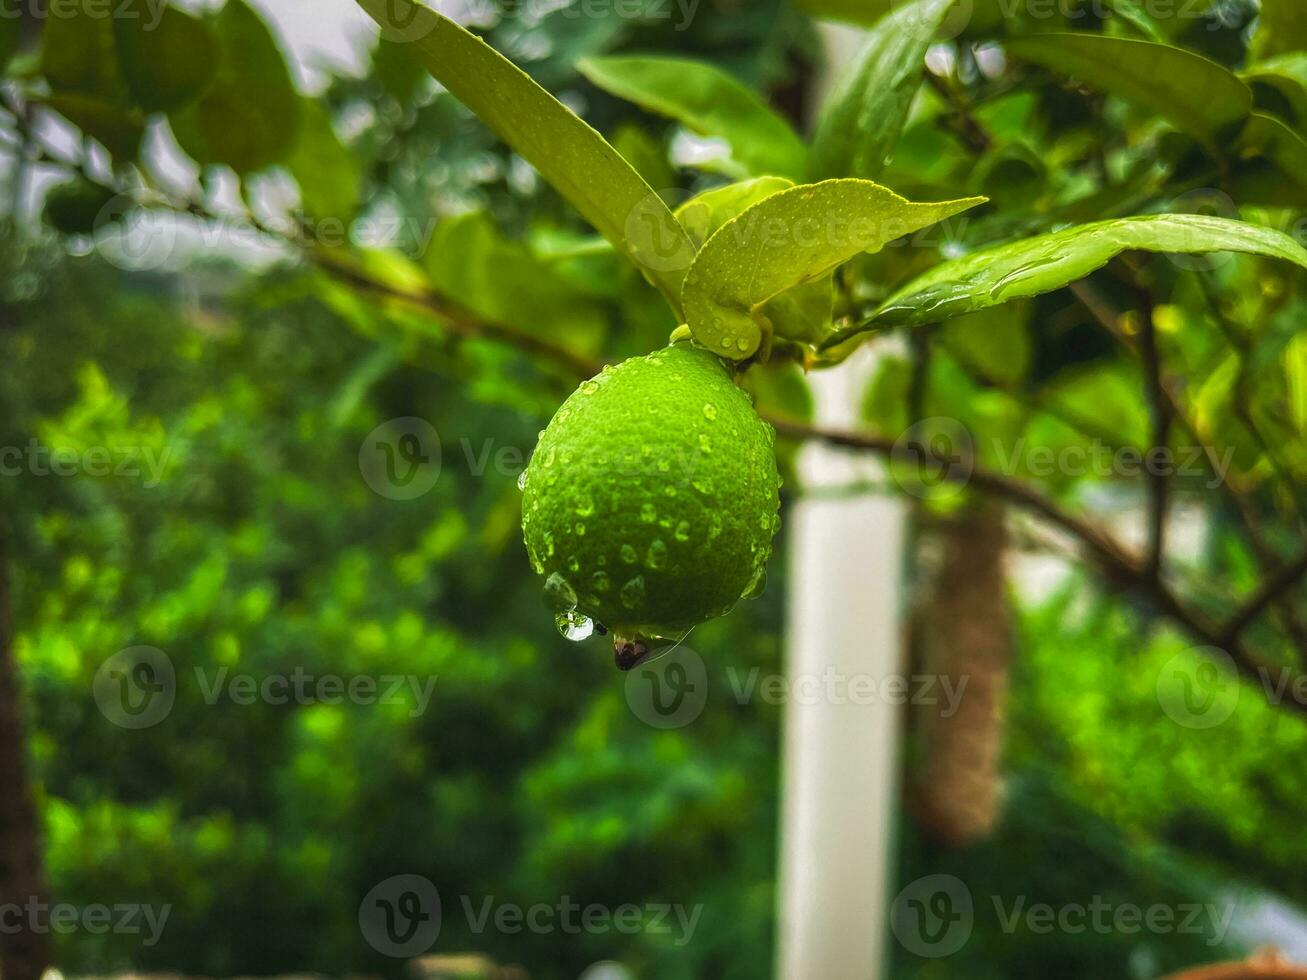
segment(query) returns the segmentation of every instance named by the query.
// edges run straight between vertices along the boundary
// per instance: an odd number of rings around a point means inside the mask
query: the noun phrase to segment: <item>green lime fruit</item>
[[[716,356],[689,343],[680,343],[609,367],[583,384],[565,401],[542,434],[522,480],[524,540],[535,572],[547,577],[546,590],[560,614],[560,625],[578,633],[592,623],[613,632],[621,666],[623,649],[651,637],[678,637],[699,623],[728,612],[739,599],[761,592],[773,537],[779,526],[779,480],[773,448],[774,434]]]

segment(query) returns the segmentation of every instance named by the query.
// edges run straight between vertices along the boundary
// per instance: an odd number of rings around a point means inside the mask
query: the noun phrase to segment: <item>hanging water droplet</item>
[[[645,594],[645,583],[642,576],[636,576],[625,583],[619,593],[621,601],[626,608],[630,609],[634,608],[644,600]]]
[[[575,611],[559,612],[554,619],[560,634],[570,641],[579,642],[589,638],[595,632],[595,624],[589,617]]]
[[[741,597],[747,599],[754,599],[761,595],[765,589],[767,578],[765,565],[760,564],[749,584],[743,592]]]
[[[690,525],[688,521],[682,520],[677,525],[675,531],[675,536],[678,541],[684,542],[689,540],[690,530]]]
[[[713,403],[709,402],[703,405],[703,413],[706,419],[713,420],[717,417],[717,408]]]
[[[527,485],[527,471],[523,470],[519,475],[517,479],[517,487],[519,491],[524,491]]]
[[[629,544],[623,544],[620,550],[621,560],[627,564],[634,564],[638,557],[637,553],[634,547]]]
[[[564,576],[559,572],[554,572],[547,578],[545,586],[545,593],[548,600],[555,609],[561,611],[569,611],[575,609],[577,602],[576,592]]]
[[[654,570],[659,570],[665,566],[667,559],[667,545],[660,539],[655,539],[650,545],[646,553],[646,563],[648,567]]]

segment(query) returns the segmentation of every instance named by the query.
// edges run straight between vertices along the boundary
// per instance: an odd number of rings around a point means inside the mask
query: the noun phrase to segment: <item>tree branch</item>
[[[1265,579],[1239,610],[1232,615],[1221,632],[1222,639],[1228,641],[1236,640],[1248,625],[1269,605],[1290,589],[1307,574],[1307,548],[1294,559]]]
[[[1186,606],[1170,591],[1148,564],[1131,556],[1115,539],[1086,520],[1067,511],[1034,488],[983,468],[969,466],[966,473],[945,470],[944,478],[1002,497],[1069,533],[1081,542],[1103,571],[1110,585],[1133,590],[1149,599],[1158,613],[1175,622],[1201,643],[1225,650],[1241,674],[1263,684],[1270,668],[1247,651],[1237,640],[1241,627],[1304,572],[1297,565],[1307,566],[1307,555],[1267,582],[1223,631]],[[576,377],[585,378],[601,369],[601,362],[478,315],[430,289],[410,292],[372,277],[355,266],[335,260],[324,250],[305,249],[302,244],[249,216],[254,227],[297,248],[324,271],[350,286],[415,306],[438,317],[454,332],[508,344],[526,353],[549,360]],[[763,415],[782,437],[817,441],[845,448],[868,450],[890,458],[910,451],[885,437],[809,426],[791,419]],[[1120,337],[1115,316],[1082,281],[1070,287],[1108,330]],[[170,204],[175,210],[203,217],[215,217],[202,204]],[[1161,392],[1173,417],[1180,417],[1176,403],[1159,374]],[[1307,716],[1307,704],[1291,698],[1288,705]]]

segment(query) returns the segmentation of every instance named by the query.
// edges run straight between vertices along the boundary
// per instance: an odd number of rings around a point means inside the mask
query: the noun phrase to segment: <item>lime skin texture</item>
[[[761,590],[774,533],[779,529],[779,480],[774,451],[774,431],[759,415],[719,358],[687,341],[629,359],[587,380],[565,401],[541,435],[523,482],[523,532],[532,567],[546,579],[546,591],[558,612],[584,615],[619,636],[675,637],[703,621],[727,613],[739,599]]]

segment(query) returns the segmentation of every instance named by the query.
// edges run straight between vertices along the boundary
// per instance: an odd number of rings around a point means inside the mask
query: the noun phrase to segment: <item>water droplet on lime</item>
[[[675,531],[675,536],[678,541],[684,542],[689,540],[690,528],[689,521],[683,520],[677,524]]]
[[[635,608],[645,599],[645,583],[642,576],[636,576],[625,583],[619,594],[623,604],[627,609]]]
[[[654,523],[657,517],[656,510],[651,503],[645,502],[641,507],[640,517],[642,522],[650,524]]]
[[[583,614],[573,611],[559,612],[554,619],[560,634],[570,641],[577,642],[583,641],[593,635],[595,628],[593,620]]]
[[[716,419],[717,415],[717,408],[713,403],[709,402],[703,405],[703,414],[709,421]]]
[[[638,557],[637,553],[634,547],[629,544],[623,544],[620,549],[620,553],[622,561],[628,564],[634,564]]]
[[[596,571],[591,578],[591,585],[594,590],[601,593],[609,591],[611,587],[611,582],[606,572],[600,571]]]
[[[667,559],[667,545],[660,539],[655,539],[650,545],[646,554],[646,563],[652,570],[659,570],[665,566]]]

